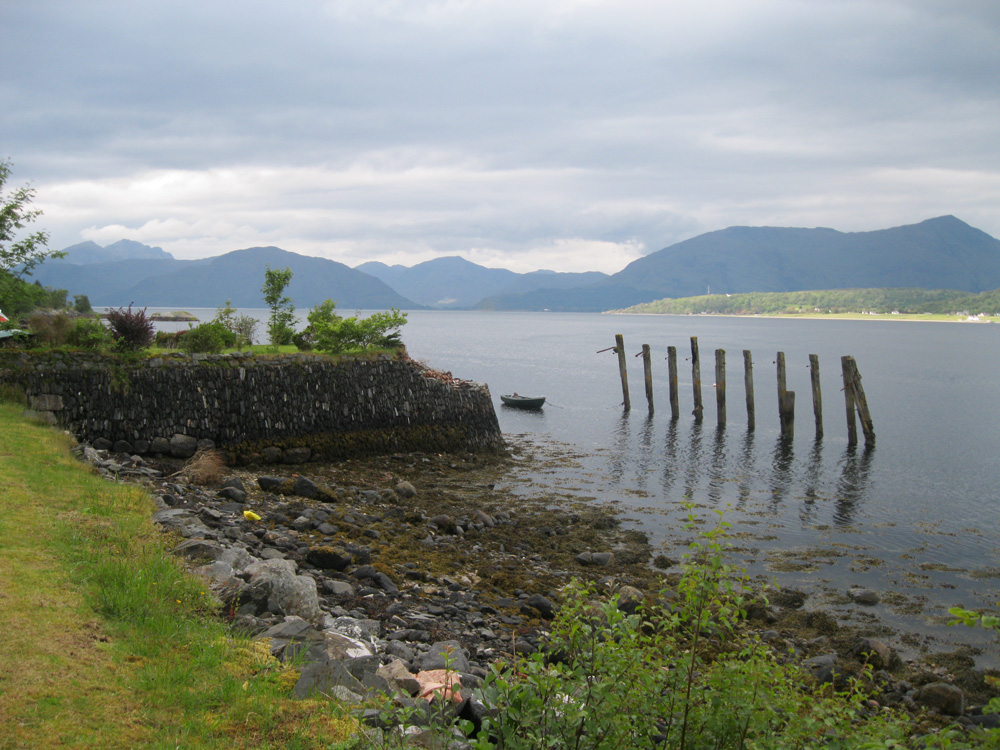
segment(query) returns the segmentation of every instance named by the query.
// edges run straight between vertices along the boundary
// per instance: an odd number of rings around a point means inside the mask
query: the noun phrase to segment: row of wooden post
[[[855,414],[860,420],[866,444],[873,445],[875,441],[874,428],[854,357],[845,356],[841,359],[848,429],[848,444],[853,445],[858,442]],[[794,435],[795,392],[786,388],[786,365],[784,352],[778,352],[776,360],[779,418],[782,436],[791,439]],[[726,351],[718,348],[715,352],[715,383],[718,426],[726,425]],[[813,408],[817,438],[823,437],[822,400],[818,354],[809,354]],[[700,356],[697,337],[691,337],[691,353],[694,414],[695,422],[701,422],[703,415]],[[748,431],[755,430],[755,410],[752,353],[743,349],[744,370]],[[679,418],[677,347],[668,346],[668,373],[670,406],[673,420]],[[625,411],[631,410],[623,336],[618,333],[614,349],[618,356]],[[650,346],[644,343],[640,353],[643,358],[645,389],[650,415],[654,410],[654,397]]]

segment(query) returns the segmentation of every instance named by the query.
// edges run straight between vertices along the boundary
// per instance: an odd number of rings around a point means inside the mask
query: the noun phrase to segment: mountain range
[[[86,295],[97,306],[215,307],[229,299],[237,307],[263,307],[261,288],[265,267],[293,269],[293,277],[287,293],[301,310],[332,297],[341,309],[447,309],[601,311],[657,300],[713,293],[776,292],[854,288],[898,288],[949,289],[978,292],[1000,288],[1000,241],[950,215],[915,224],[870,232],[845,233],[825,228],[733,227],[696,236],[635,260],[617,274],[536,272],[523,274],[480,266],[458,257],[443,257],[410,267],[370,262],[353,269],[335,261],[292,253],[276,247],[249,248],[202,260],[177,260],[161,249],[126,240],[103,248],[89,241],[65,249],[66,257],[41,264],[33,275],[44,285]]]

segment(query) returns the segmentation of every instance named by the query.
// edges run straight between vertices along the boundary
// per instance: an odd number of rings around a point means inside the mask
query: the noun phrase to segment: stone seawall
[[[226,452],[235,463],[324,460],[360,455],[412,451],[493,451],[502,449],[503,441],[487,386],[436,376],[413,361],[387,358],[333,360],[321,355],[304,354],[267,356],[170,354],[129,361],[106,355],[72,352],[0,352],[0,385],[22,389],[32,410],[88,442],[107,441],[137,453],[168,453],[182,457],[209,443]]]

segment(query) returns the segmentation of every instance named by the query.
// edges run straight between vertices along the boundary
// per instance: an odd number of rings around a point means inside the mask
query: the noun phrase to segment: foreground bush
[[[76,318],[72,328],[68,332],[66,342],[71,346],[77,348],[96,351],[110,349],[114,341],[108,328],[98,319],[90,317]]]
[[[149,347],[154,341],[154,327],[152,322],[146,315],[146,308],[133,312],[131,304],[126,311],[124,308],[110,309],[107,314],[112,336],[118,349],[128,352],[136,352]]]
[[[179,348],[185,352],[194,353],[217,353],[236,345],[236,336],[222,324],[217,322],[209,322],[195,327],[186,332],[179,339]]]
[[[482,701],[493,709],[474,743],[475,749],[532,750],[539,748],[572,748],[576,750],[679,748],[686,750],[836,748],[972,747],[948,734],[913,741],[911,717],[894,711],[872,716],[861,686],[871,673],[850,683],[848,691],[836,693],[828,686],[817,686],[797,665],[781,663],[775,654],[744,626],[743,575],[723,563],[724,522],[692,545],[679,587],[654,605],[622,608],[616,598],[601,601],[594,590],[574,582],[565,588],[565,600],[554,622],[545,651],[494,669],[483,685]]]

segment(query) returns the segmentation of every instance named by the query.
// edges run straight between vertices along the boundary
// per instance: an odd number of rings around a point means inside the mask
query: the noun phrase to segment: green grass
[[[0,629],[4,634],[4,667],[0,672],[0,748],[63,748],[343,748],[357,731],[355,722],[335,703],[289,700],[288,695],[298,673],[275,662],[261,646],[230,638],[201,582],[188,574],[164,548],[176,542],[162,535],[151,522],[151,499],[139,488],[104,481],[70,455],[70,439],[56,430],[24,421],[18,407],[0,403],[0,582]]]

